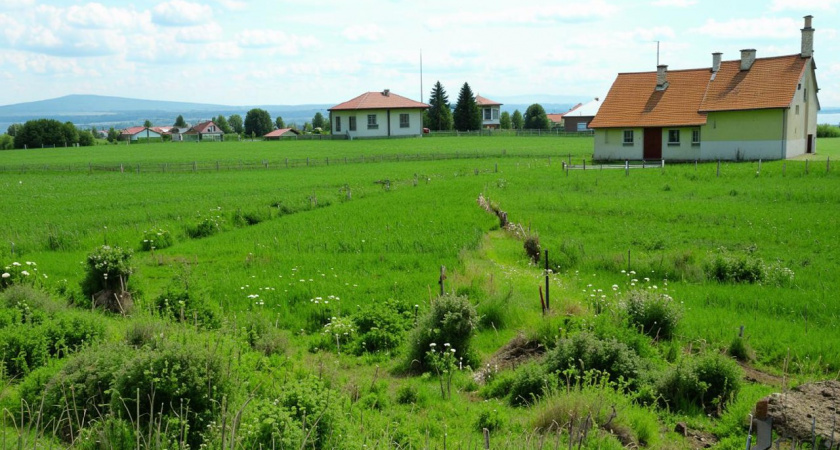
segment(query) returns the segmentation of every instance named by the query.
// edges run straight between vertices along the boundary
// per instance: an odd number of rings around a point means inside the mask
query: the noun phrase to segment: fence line
[[[279,169],[309,167],[323,167],[333,165],[341,165],[394,162],[440,161],[447,160],[501,158],[549,159],[557,154],[510,154],[505,149],[500,153],[484,153],[468,152],[416,154],[364,155],[352,157],[290,158],[254,161],[234,160],[197,161],[185,162],[150,162],[129,164],[125,163],[86,163],[64,164],[29,164],[0,166],[0,172],[15,173],[40,172],[88,172],[153,173],[172,173]]]

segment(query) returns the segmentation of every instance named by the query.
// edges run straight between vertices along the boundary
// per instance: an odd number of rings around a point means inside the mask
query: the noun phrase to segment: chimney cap
[[[389,96],[390,92],[390,89],[385,89],[382,91],[382,95],[387,96]]]

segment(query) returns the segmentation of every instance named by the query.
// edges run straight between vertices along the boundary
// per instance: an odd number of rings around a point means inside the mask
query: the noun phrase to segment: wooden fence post
[[[549,268],[549,254],[547,248],[544,252],[545,260],[545,300],[546,310],[550,310],[550,300],[549,287],[550,283]]]
[[[445,287],[444,282],[446,278],[445,274],[446,270],[445,266],[441,266],[440,271],[439,283],[440,287],[440,296],[443,296],[445,292]]]

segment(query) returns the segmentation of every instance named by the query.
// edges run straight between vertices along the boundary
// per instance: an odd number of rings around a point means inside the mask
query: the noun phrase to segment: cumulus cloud
[[[581,22],[595,20],[606,17],[617,12],[618,8],[601,0],[596,0],[584,4],[582,3],[550,5],[520,5],[511,8],[486,11],[464,11],[435,17],[426,21],[426,28],[437,29],[453,26],[471,26],[514,25],[524,26],[539,25],[551,25],[561,23]]]
[[[385,34],[384,30],[375,24],[362,24],[356,25],[344,29],[342,33],[343,36],[351,41],[367,41],[371,42],[380,40]]]
[[[236,41],[241,48],[250,49],[263,49],[268,50],[273,53],[277,53],[285,55],[294,55],[299,53],[303,49],[310,49],[319,45],[319,41],[315,37],[305,36],[289,35],[282,31],[262,29],[246,30],[237,35]]]
[[[651,3],[652,6],[665,7],[679,7],[683,8],[691,6],[697,4],[697,0],[656,0]]]
[[[828,11],[833,12],[840,8],[840,0],[799,0],[795,1],[781,0],[773,0],[769,10],[776,12],[791,10],[811,12],[818,11]]]
[[[102,29],[113,28],[133,28],[139,24],[149,21],[150,14],[147,12],[140,13],[132,8],[111,8],[99,3],[89,3],[82,5],[74,5],[69,7],[63,14],[66,19],[66,23],[72,26],[80,28]]]
[[[792,30],[798,30],[802,25],[799,20],[795,20],[790,18],[773,18],[764,17],[752,19],[735,19],[727,21],[719,21],[712,19],[707,20],[705,24],[691,31],[717,38],[727,39],[738,38],[789,38]]]
[[[34,0],[0,0],[0,10],[14,10],[30,8],[35,4]]]
[[[223,33],[223,28],[217,23],[213,22],[207,24],[189,27],[185,27],[178,30],[175,38],[177,42],[186,43],[206,43],[220,41]]]
[[[171,0],[171,1],[158,4],[152,10],[152,19],[154,23],[165,26],[187,26],[200,24],[208,22],[212,19],[213,9],[209,5],[189,2],[182,0]]]

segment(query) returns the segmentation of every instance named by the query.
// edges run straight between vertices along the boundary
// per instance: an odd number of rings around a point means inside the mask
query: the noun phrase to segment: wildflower
[[[430,343],[430,347],[436,347],[436,343]]]
[[[27,276],[29,275],[29,272],[24,270],[25,271],[21,271],[21,273],[22,275]]]
[[[5,279],[10,278],[11,275],[7,272],[5,272],[2,274],[2,278]]]
[[[12,265],[15,266],[20,266],[22,265],[18,262],[13,262]]]

